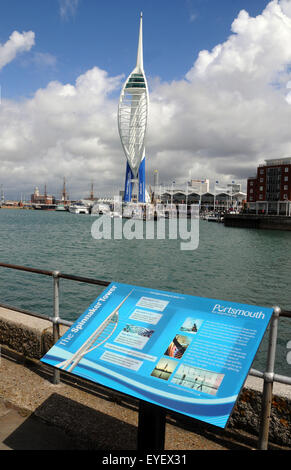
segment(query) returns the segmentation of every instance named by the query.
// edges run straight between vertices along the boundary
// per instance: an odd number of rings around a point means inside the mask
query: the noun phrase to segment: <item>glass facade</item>
[[[280,200],[281,178],[281,167],[275,167],[271,168],[267,168],[267,177],[266,196],[266,200],[271,201],[276,201]]]

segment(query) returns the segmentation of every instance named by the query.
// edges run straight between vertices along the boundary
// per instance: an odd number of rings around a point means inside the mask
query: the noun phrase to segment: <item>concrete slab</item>
[[[286,398],[290,400],[291,400],[291,385],[284,384],[276,382],[273,385],[273,394]],[[261,392],[263,391],[263,379],[252,376],[249,375],[246,381],[245,386],[248,388]]]
[[[0,405],[1,409],[0,426],[0,450],[75,450],[75,443],[62,431],[39,420],[32,415],[28,416],[14,409],[8,409],[3,402]]]

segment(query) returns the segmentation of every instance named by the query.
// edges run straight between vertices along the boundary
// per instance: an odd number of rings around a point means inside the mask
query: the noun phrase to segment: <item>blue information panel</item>
[[[227,422],[272,315],[274,309],[192,296],[117,283],[111,283],[64,335],[43,358],[43,362],[132,396],[212,424],[224,428]]]

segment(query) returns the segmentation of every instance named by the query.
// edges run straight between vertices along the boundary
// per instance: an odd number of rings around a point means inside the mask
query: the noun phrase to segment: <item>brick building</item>
[[[46,187],[43,195],[40,194],[39,191],[38,187],[36,187],[33,194],[31,196],[31,203],[34,204],[41,204],[50,205],[55,203],[55,198],[52,196],[47,194],[46,189]]]
[[[291,199],[291,158],[287,158],[283,159],[277,159],[265,160],[265,164],[261,164],[257,169],[257,176],[248,178],[247,183],[247,201],[251,210],[255,205],[255,203],[268,203],[264,205],[268,211],[279,213],[282,213],[282,207],[287,208],[287,204]]]

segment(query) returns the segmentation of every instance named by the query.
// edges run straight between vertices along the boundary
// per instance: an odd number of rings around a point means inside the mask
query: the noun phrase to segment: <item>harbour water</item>
[[[88,215],[78,215],[65,212],[0,209],[0,258],[1,262],[59,271],[70,274],[138,285],[206,297],[265,306],[278,305],[291,311],[291,232],[235,228],[200,220],[198,249],[191,251],[180,251],[180,240],[94,240],[91,235],[91,226],[95,219]],[[52,296],[52,278],[0,268],[0,302],[52,316],[53,301]],[[60,280],[60,314],[63,319],[75,320],[102,291],[102,287],[66,280]],[[291,320],[282,318],[280,322],[276,364],[276,373],[291,376],[291,365],[287,363],[287,343],[291,338]],[[267,339],[266,334],[252,367],[264,370],[266,361]]]

